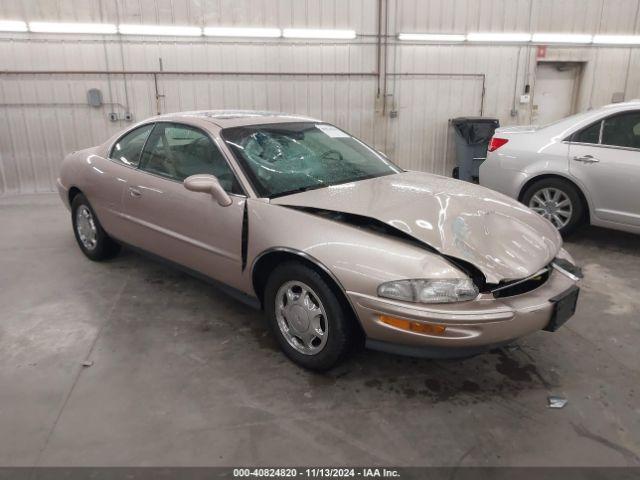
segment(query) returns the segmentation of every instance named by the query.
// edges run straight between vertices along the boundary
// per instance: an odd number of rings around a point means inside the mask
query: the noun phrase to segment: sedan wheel
[[[271,330],[285,354],[296,363],[306,368],[318,371],[324,371],[331,368],[341,361],[348,352],[356,336],[356,322],[349,305],[338,287],[330,279],[307,265],[292,260],[280,263],[268,276],[264,290],[263,302]]]
[[[576,186],[567,180],[557,177],[547,177],[536,181],[527,187],[520,198],[521,202],[548,220],[564,235],[571,234],[588,216],[584,202],[581,195]]]
[[[304,283],[296,281],[290,281],[281,286],[277,293],[276,316],[281,333],[292,347],[301,353],[307,355],[314,355],[321,351],[326,343],[328,335],[328,326],[326,312],[316,293]]]
[[[97,244],[97,228],[92,213],[86,205],[80,205],[76,212],[76,226],[77,234],[82,244],[89,250],[94,250]]]
[[[568,195],[563,191],[557,188],[547,187],[537,191],[531,198],[528,206],[534,211],[553,223],[556,228],[561,229],[567,226],[572,217],[573,209],[573,205]]]

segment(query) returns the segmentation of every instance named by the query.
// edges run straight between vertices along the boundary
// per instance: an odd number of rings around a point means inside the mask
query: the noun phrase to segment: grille
[[[550,275],[551,267],[548,266],[531,276],[524,279],[502,282],[495,288],[491,291],[495,298],[512,297],[510,296],[520,295],[534,290],[544,284],[548,279]]]

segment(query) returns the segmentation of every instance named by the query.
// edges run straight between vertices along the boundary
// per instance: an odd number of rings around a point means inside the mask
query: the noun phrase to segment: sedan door
[[[591,199],[594,215],[602,221],[633,226],[640,226],[640,153],[640,111],[629,111],[610,116],[584,129],[573,136],[569,148],[570,172],[582,185]]]
[[[196,127],[175,123],[161,122],[156,124],[144,149],[139,169],[129,175],[127,188],[123,200],[124,212],[129,224],[128,237],[133,245],[235,287],[239,289],[242,266],[242,224],[246,198],[226,160],[209,135]],[[225,207],[219,205],[210,194],[188,191],[182,183],[185,178],[195,174],[214,174],[232,199],[232,204]]]

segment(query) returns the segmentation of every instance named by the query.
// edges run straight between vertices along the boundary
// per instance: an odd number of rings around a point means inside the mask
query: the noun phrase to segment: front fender
[[[414,243],[317,216],[313,214],[282,206],[274,205],[257,200],[249,200],[249,213],[248,265],[252,265],[265,252],[278,248],[295,252],[300,252],[319,263],[335,278],[346,292],[356,292],[368,295],[376,295],[379,284],[392,280],[414,278],[462,278],[466,275],[440,255]]]

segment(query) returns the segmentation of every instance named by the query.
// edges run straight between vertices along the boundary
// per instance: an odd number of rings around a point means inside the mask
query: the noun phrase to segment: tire
[[[79,192],[74,198],[71,204],[72,222],[74,234],[77,242],[83,253],[90,259],[94,261],[101,261],[111,258],[117,254],[120,249],[120,245],[108,236],[102,227],[92,207],[84,195]]]
[[[570,234],[583,223],[585,215],[585,207],[580,194],[574,185],[564,179],[558,178],[546,178],[535,182],[524,190],[522,198],[524,204],[552,222],[563,236]],[[555,198],[555,207],[552,200],[551,210],[547,211],[545,206],[541,204],[540,200],[550,199]],[[570,202],[569,208],[570,212],[567,219],[566,213],[561,213],[561,210],[566,211],[565,199]],[[556,198],[555,192],[560,192]]]
[[[325,371],[337,365],[348,353],[355,337],[355,322],[349,306],[336,290],[336,286],[330,283],[316,271],[298,262],[286,262],[277,267],[268,278],[265,289],[264,304],[270,328],[284,353],[295,363],[307,369],[318,371]],[[318,326],[320,331],[324,331],[323,337],[316,335],[312,325]],[[300,287],[305,288],[310,294],[305,301]],[[304,335],[310,332],[314,340],[305,342]],[[289,291],[298,296],[293,299],[285,293]],[[322,314],[315,313],[314,307],[319,308]],[[284,304],[284,309],[279,308]]]

